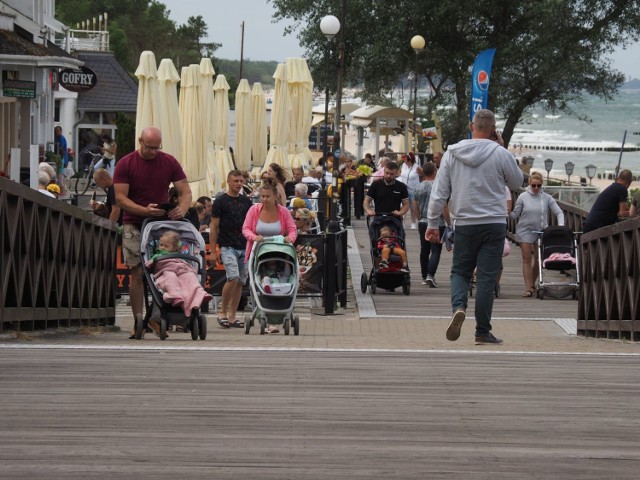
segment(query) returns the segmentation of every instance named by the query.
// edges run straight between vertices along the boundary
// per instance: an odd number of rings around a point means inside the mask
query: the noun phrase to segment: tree
[[[503,137],[508,142],[516,125],[524,118],[531,107],[544,101],[549,109],[584,118],[580,112],[571,110],[569,102],[579,102],[585,92],[608,99],[613,97],[624,80],[623,74],[613,69],[606,57],[616,46],[629,44],[640,39],[640,0],[492,0],[429,2],[418,0],[398,0],[391,3],[385,0],[348,0],[347,4],[345,32],[345,83],[362,86],[362,96],[365,101],[380,103],[389,102],[388,92],[414,69],[415,55],[409,44],[412,35],[421,34],[426,40],[426,52],[418,57],[418,75],[427,79],[433,92],[429,102],[420,106],[420,116],[427,116],[439,105],[455,106],[454,113],[443,121],[449,142],[465,138],[469,112],[470,68],[478,51],[492,47],[496,49],[489,95],[491,109],[506,119]],[[297,31],[300,43],[307,46],[307,55],[317,86],[322,89],[328,83],[334,89],[336,74],[335,44],[329,68],[324,65],[324,55],[327,41],[319,30],[320,19],[329,13],[341,18],[341,0],[271,0],[275,8],[274,20],[287,18],[295,21],[286,33]]]
[[[179,27],[177,33],[182,49],[181,53],[182,57],[178,63],[182,63],[182,65],[187,65],[193,63],[199,63],[201,58],[209,58],[213,57],[214,53],[221,45],[216,43],[206,43],[202,40],[208,36],[208,26],[201,15],[196,17],[189,17],[186,24]]]

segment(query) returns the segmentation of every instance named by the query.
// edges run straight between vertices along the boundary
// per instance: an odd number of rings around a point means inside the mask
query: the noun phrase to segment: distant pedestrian
[[[602,227],[614,224],[619,217],[629,217],[629,209],[627,204],[628,190],[632,182],[632,172],[629,170],[622,170],[615,182],[603,190],[598,196],[583,224],[583,232],[586,233]]]
[[[522,183],[523,175],[512,156],[501,144],[501,136],[496,132],[495,115],[490,110],[482,109],[475,113],[473,121],[469,126],[472,137],[449,147],[443,158],[432,191],[429,205],[426,238],[432,242],[440,242],[440,217],[448,200],[451,214],[454,219],[455,242],[451,272],[451,303],[453,315],[446,334],[447,340],[454,341],[459,338],[466,313],[469,289],[474,269],[477,265],[477,285],[475,305],[476,328],[475,333],[475,344],[498,344],[503,342],[491,333],[491,320],[494,297],[494,290],[503,254],[507,213],[504,200],[505,184],[515,191]],[[490,140],[497,135],[497,141]]]
[[[420,264],[421,268],[422,284],[434,288],[438,287],[435,277],[439,263],[441,254],[442,246],[442,242],[432,243],[425,238],[428,224],[428,208],[433,186],[437,173],[437,169],[434,163],[428,162],[423,166],[424,174],[424,179],[416,188],[414,192],[414,199],[412,207],[415,215],[418,220],[418,230],[420,241]],[[451,223],[447,205],[445,204],[442,215],[440,215],[438,225],[440,236],[442,239],[444,233],[445,227]]]

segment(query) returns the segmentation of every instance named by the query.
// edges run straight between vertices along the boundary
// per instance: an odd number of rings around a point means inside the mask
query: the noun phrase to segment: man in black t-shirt
[[[245,324],[235,318],[243,287],[247,279],[247,267],[245,263],[246,240],[242,234],[242,227],[247,213],[252,204],[251,199],[242,193],[244,178],[241,171],[232,169],[227,178],[227,191],[216,197],[213,203],[210,231],[211,258],[215,266],[220,260],[225,268],[227,280],[222,290],[222,295],[218,318],[218,322],[222,328],[234,327],[243,328]],[[216,244],[220,246],[220,258],[217,257]]]
[[[614,224],[618,217],[629,217],[629,211],[627,203],[628,189],[632,181],[632,172],[629,170],[622,170],[616,181],[600,193],[585,220],[583,223],[583,234],[602,227]]]
[[[398,165],[394,162],[387,162],[384,168],[383,179],[374,181],[369,188],[363,204],[364,210],[367,215],[373,215],[376,213],[390,213],[401,218],[409,209],[409,196],[407,186],[403,183],[396,180],[398,169]],[[373,200],[374,208],[370,205]]]
[[[302,182],[303,176],[304,176],[304,172],[302,167],[292,167],[292,180],[285,182],[284,187],[287,198],[288,199],[295,196],[295,185]]]

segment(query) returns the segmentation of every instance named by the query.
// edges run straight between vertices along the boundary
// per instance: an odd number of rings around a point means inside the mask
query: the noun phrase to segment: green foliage
[[[582,0],[578,2],[551,0],[452,0],[426,3],[422,0],[349,0],[346,4],[346,20],[344,30],[345,85],[361,86],[363,99],[371,103],[384,103],[390,91],[403,82],[417,68],[419,78],[428,82],[432,90],[430,101],[419,104],[418,116],[429,117],[437,106],[453,106],[442,119],[446,140],[451,143],[467,137],[470,87],[470,69],[477,53],[493,46],[497,49],[492,72],[488,107],[507,119],[503,136],[508,143],[515,127],[532,106],[544,101],[549,109],[580,117],[580,112],[570,110],[568,103],[579,101],[585,92],[608,99],[614,95],[624,80],[623,75],[611,68],[607,55],[618,45],[624,45],[640,39],[640,0]],[[318,26],[323,16],[331,14],[341,18],[341,0],[272,0],[275,10],[274,19],[293,19],[291,31],[299,29],[298,38],[307,49],[306,54],[317,86],[323,90],[327,84],[334,91],[337,75],[337,38],[332,41],[328,63],[324,58],[328,45]],[[426,39],[426,50],[416,57],[409,40],[418,33]]]
[[[136,149],[135,128],[135,119],[123,113],[118,112],[115,119],[115,123],[117,127],[115,140],[118,147],[118,158],[129,153]]]

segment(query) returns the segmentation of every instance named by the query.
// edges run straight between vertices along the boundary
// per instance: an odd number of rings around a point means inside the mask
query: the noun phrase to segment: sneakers
[[[465,312],[462,308],[458,308],[454,313],[451,321],[448,327],[446,332],[446,336],[447,340],[452,341],[456,341],[460,337],[461,329],[463,323],[465,319]]]
[[[423,284],[421,285],[428,285],[427,280],[426,278],[423,278],[421,283]]]
[[[407,273],[409,273],[410,272],[408,266],[404,265],[406,266],[403,266],[400,270],[400,272]]]
[[[428,285],[431,288],[438,288],[438,285],[433,276],[429,274],[423,283],[424,284]]]
[[[495,337],[492,333],[489,332],[481,336],[476,336],[475,339],[475,344],[477,345],[494,344],[499,344],[503,343],[503,340]]]
[[[382,259],[379,265],[379,268],[388,268],[388,261],[383,259],[383,261]]]
[[[411,223],[410,229],[411,228],[413,230],[417,229],[417,227],[415,223]]]

